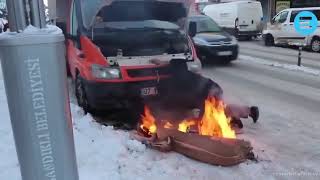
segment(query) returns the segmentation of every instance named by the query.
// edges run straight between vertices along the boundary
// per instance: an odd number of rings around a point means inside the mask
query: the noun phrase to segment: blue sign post
[[[316,31],[318,25],[318,21],[316,15],[313,13],[309,11],[302,11],[295,17],[294,21],[294,25],[296,32],[303,36],[308,36],[312,34]],[[298,64],[298,66],[301,66],[301,53],[303,45],[299,45]]]

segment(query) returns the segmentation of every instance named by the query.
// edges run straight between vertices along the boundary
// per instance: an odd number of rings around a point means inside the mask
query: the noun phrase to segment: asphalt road
[[[251,42],[247,41],[243,41],[239,42],[240,48],[240,55],[244,56],[248,56],[255,57],[261,59],[266,59],[273,62],[276,62],[288,64],[297,64],[298,58],[298,49],[293,47],[289,48],[281,47],[267,47],[263,45],[263,41],[260,41],[256,40]],[[309,50],[305,50],[303,51],[302,52],[302,65],[313,68],[320,69],[320,53],[316,53],[308,51]]]
[[[255,63],[248,61],[244,58],[240,59],[227,66],[210,66],[204,67],[204,75],[212,78],[221,85],[224,90],[224,95],[227,102],[248,105],[256,105],[260,107],[261,117],[258,124],[253,124],[250,120],[245,122],[245,127],[243,137],[249,139],[254,145],[261,161],[272,162],[272,165],[266,167],[266,171],[270,170],[270,173],[276,173],[271,170],[278,166],[287,172],[293,169],[311,172],[320,172],[317,166],[320,162],[320,77],[303,73]],[[274,47],[268,48],[260,45],[260,42],[240,42],[240,57],[243,55],[286,64],[296,64],[296,58],[297,50],[284,48]],[[303,63],[307,66],[314,68],[320,69],[320,54],[307,52],[303,52]]]

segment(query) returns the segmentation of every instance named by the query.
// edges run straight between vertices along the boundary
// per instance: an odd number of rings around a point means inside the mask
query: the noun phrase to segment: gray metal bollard
[[[39,31],[28,34],[22,33],[16,33],[10,36],[0,36],[0,55],[11,120],[17,152],[20,165],[21,176],[23,180],[79,180],[75,152],[72,124],[68,94],[66,75],[66,70],[64,38],[61,32],[45,33]]]

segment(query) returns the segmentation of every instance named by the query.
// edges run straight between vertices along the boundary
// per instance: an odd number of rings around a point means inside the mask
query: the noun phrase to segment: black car
[[[236,38],[224,31],[219,27],[217,23],[207,16],[202,15],[189,16],[189,24],[193,21],[196,25],[197,33],[193,38],[194,42],[197,52],[198,57],[200,58],[202,62],[213,62],[226,64],[232,61],[237,59],[238,55],[238,44]]]

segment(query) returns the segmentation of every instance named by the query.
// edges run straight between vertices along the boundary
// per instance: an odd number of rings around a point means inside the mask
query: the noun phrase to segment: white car
[[[251,1],[243,0],[245,1],[240,1],[208,5],[203,9],[203,13],[213,19],[221,27],[225,30],[237,37],[246,37],[247,39],[251,39],[251,37],[255,37],[262,34],[263,26],[263,12],[261,3],[258,1]]]
[[[263,31],[263,35],[266,46],[279,45],[300,45],[305,46],[315,52],[320,52],[320,7],[311,7],[309,8],[292,8],[283,10],[276,15],[272,20],[270,24],[268,24],[267,29]],[[308,36],[304,36],[298,33],[295,29],[294,24],[294,20],[297,15],[303,11],[308,11],[312,12],[317,16],[318,22],[318,26],[316,30],[313,34]]]

